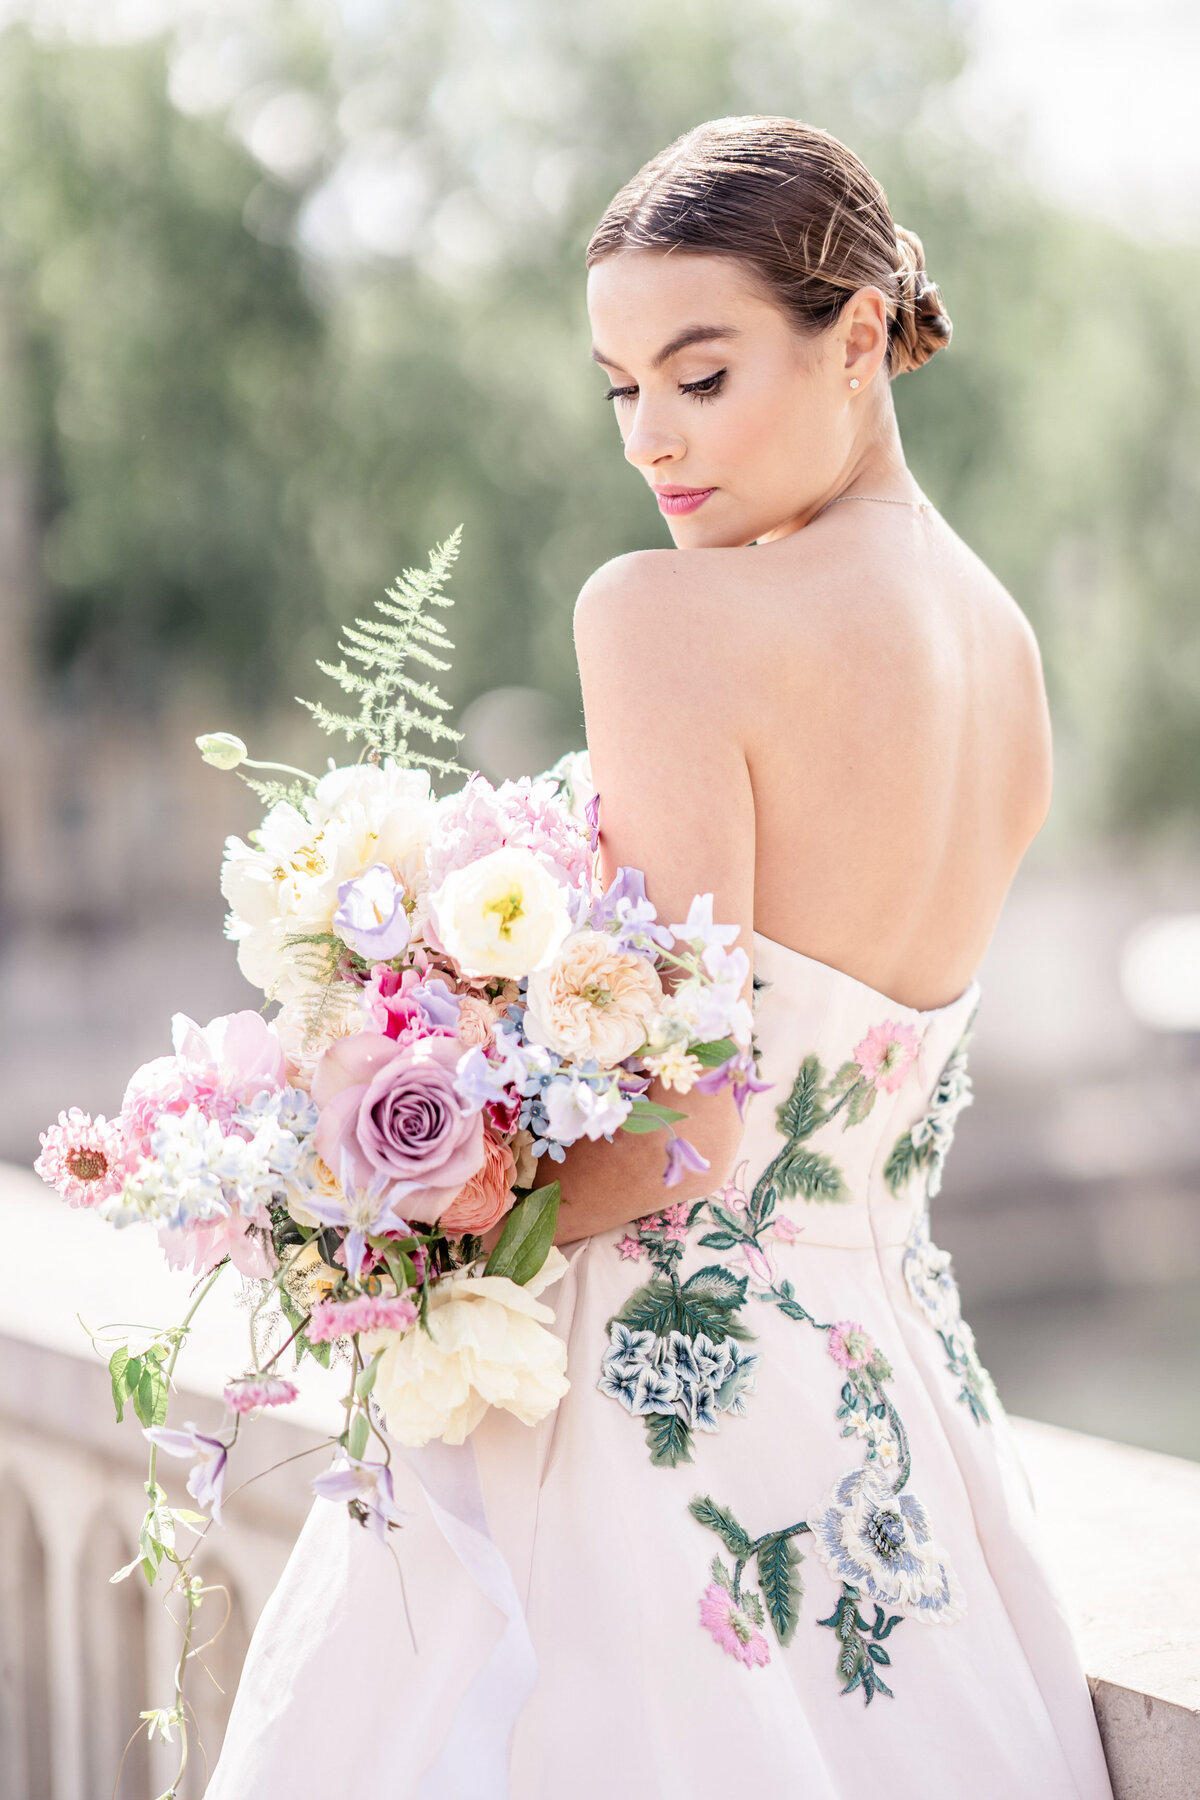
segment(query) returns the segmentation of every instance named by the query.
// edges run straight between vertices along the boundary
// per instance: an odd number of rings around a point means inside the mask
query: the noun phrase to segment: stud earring
[[[860,385],[859,379],[855,377],[850,379],[849,385],[851,389],[858,389]]]

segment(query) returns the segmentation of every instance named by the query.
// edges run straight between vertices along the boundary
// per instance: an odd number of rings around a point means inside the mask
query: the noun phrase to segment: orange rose
[[[515,1170],[514,1156],[509,1146],[485,1129],[483,1133],[484,1161],[482,1168],[466,1182],[449,1206],[438,1218],[438,1225],[452,1235],[485,1233],[509,1210],[513,1202],[512,1183]]]

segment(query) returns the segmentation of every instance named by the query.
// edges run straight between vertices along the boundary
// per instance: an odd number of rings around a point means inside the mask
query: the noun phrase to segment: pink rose
[[[487,1232],[510,1208],[515,1198],[512,1189],[516,1161],[509,1146],[485,1130],[483,1135],[484,1161],[482,1168],[466,1183],[450,1206],[440,1216],[439,1225],[451,1235]]]
[[[378,1171],[394,1177],[391,1198],[404,1200],[404,1213],[421,1222],[435,1221],[485,1161],[482,1114],[467,1107],[455,1091],[454,1078],[462,1047],[454,1036],[427,1036],[402,1046],[381,1033],[362,1032],[329,1045],[315,1065],[311,1093],[321,1111],[313,1142],[318,1155],[332,1168],[340,1169],[343,1150],[350,1156],[355,1180],[365,1187]]]
[[[497,1015],[496,1009],[482,996],[471,994],[460,995],[457,1033],[460,1044],[465,1048],[486,1045],[491,1040]]]

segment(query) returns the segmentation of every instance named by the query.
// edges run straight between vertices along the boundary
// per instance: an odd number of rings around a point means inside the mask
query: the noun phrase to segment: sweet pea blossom
[[[180,1429],[149,1427],[143,1428],[143,1436],[154,1445],[174,1457],[195,1459],[187,1477],[187,1490],[202,1508],[209,1508],[214,1521],[220,1524],[227,1455],[227,1448],[221,1440],[201,1432],[190,1420]]]
[[[411,930],[404,903],[405,891],[386,864],[376,862],[361,874],[338,886],[338,906],[333,915],[333,929],[351,949],[368,961],[385,962],[400,955],[410,942]]]
[[[560,1145],[568,1146],[583,1136],[595,1141],[610,1134],[619,1128],[632,1110],[632,1101],[623,1094],[615,1080],[599,1092],[583,1078],[573,1075],[562,1080],[553,1081],[543,1090],[542,1098],[548,1122],[548,1134]]]
[[[391,1471],[386,1465],[359,1461],[343,1453],[328,1470],[311,1480],[312,1491],[320,1497],[348,1502],[351,1514],[381,1542],[385,1542],[388,1528],[401,1526],[412,1515],[396,1506]]]
[[[597,930],[615,924],[614,939],[621,948],[640,950],[651,944],[669,950],[674,942],[672,931],[656,923],[658,911],[646,896],[644,872],[632,867],[620,866],[613,880],[593,908],[590,922]]]
[[[711,946],[721,947],[731,944],[738,937],[740,928],[736,925],[724,925],[714,924],[712,915],[713,903],[713,893],[693,896],[686,922],[671,925],[669,929],[676,940],[700,945],[707,950]]]
[[[311,1343],[327,1342],[369,1331],[403,1331],[413,1327],[417,1318],[417,1307],[409,1296],[359,1295],[345,1301],[321,1300],[312,1308],[304,1333]]]

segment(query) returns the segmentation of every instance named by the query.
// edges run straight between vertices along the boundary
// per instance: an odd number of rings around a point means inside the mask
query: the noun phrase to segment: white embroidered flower
[[[444,947],[467,975],[503,975],[517,980],[546,965],[556,954],[572,926],[562,886],[535,854],[519,847],[503,847],[450,872],[429,899],[433,924]]]
[[[553,1310],[534,1297],[562,1276],[567,1266],[565,1257],[553,1246],[541,1271],[523,1287],[504,1277],[472,1277],[466,1270],[442,1277],[430,1291],[427,1329],[367,1333],[360,1341],[366,1357],[383,1350],[373,1391],[389,1432],[404,1446],[418,1446],[437,1438],[460,1445],[492,1406],[509,1411],[523,1423],[533,1425],[553,1410],[568,1389],[565,1342],[546,1328],[554,1319]]]
[[[972,1086],[968,1072],[965,1046],[960,1045],[946,1063],[935,1086],[927,1112],[913,1124],[909,1134],[913,1147],[919,1150],[930,1149],[926,1190],[928,1197],[935,1198],[941,1188],[944,1164],[953,1139],[958,1115],[973,1101]]]
[[[931,1242],[928,1213],[923,1210],[915,1217],[905,1246],[902,1267],[907,1289],[914,1305],[936,1329],[950,1331],[960,1328],[962,1323],[959,1293],[951,1271],[951,1257]]]
[[[932,1541],[927,1514],[915,1495],[894,1491],[878,1464],[868,1464],[841,1477],[835,1484],[821,1513],[810,1520],[813,1548],[837,1582],[851,1582],[870,1603],[898,1609],[914,1619],[931,1624],[953,1624],[966,1615],[965,1595],[943,1552]]]
[[[528,1039],[554,1050],[567,1060],[584,1062],[593,1057],[603,1067],[611,1067],[637,1051],[646,1039],[647,1025],[661,1003],[664,994],[658,974],[645,956],[621,950],[607,933],[584,929],[568,938],[552,961],[529,976],[525,1030]]]

